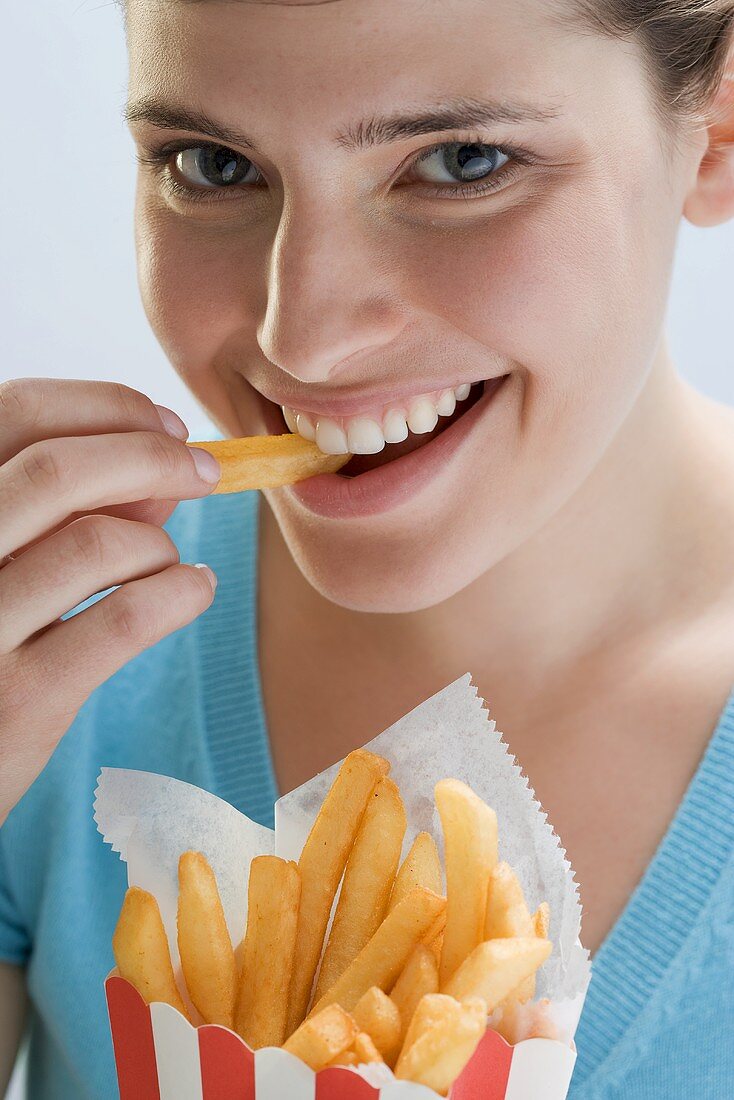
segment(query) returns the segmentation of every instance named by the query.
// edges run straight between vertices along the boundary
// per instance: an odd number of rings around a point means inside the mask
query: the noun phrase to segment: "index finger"
[[[57,379],[18,378],[0,384],[0,464],[4,463],[34,442],[44,439],[135,431],[164,431],[183,441],[188,437],[188,430],[178,416],[170,410],[156,405],[145,395],[123,384],[97,381]]]

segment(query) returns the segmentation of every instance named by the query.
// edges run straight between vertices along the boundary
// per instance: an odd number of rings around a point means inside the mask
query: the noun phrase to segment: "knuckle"
[[[113,556],[119,542],[115,521],[103,516],[87,516],[75,521],[66,529],[75,556],[86,566],[99,567],[106,563]]]
[[[29,487],[46,495],[53,493],[58,494],[63,489],[65,478],[65,471],[56,450],[50,441],[42,441],[32,445],[20,454],[21,468],[23,475]]]
[[[31,662],[20,658],[17,653],[4,658],[0,670],[0,707],[5,721],[11,722],[23,717],[27,711],[37,707],[38,697],[38,677]]]
[[[109,388],[110,395],[115,409],[122,418],[133,423],[146,422],[152,418],[157,419],[153,403],[147,396],[123,383],[115,382],[105,383]]]
[[[147,438],[148,457],[161,477],[165,479],[171,479],[181,475],[183,464],[180,449],[182,445],[177,445],[167,436],[156,433],[150,433]]]
[[[74,568],[82,568],[101,575],[113,568],[130,568],[142,565],[142,569],[174,564],[178,562],[178,552],[173,541],[165,531],[152,525],[130,521],[107,515],[88,515],[77,519],[65,529],[68,542],[65,556],[74,562]]]
[[[151,538],[156,544],[156,546],[163,558],[172,565],[177,564],[180,560],[179,551],[170,535],[164,529],[153,526],[149,528]]]
[[[155,642],[159,636],[157,617],[153,608],[135,599],[127,589],[118,589],[113,595],[102,600],[100,605],[103,611],[105,628],[112,637],[127,647],[139,650],[147,648]]]
[[[37,379],[22,378],[10,380],[0,383],[0,422],[9,427],[25,426],[33,424],[38,418],[42,401],[42,385]]]

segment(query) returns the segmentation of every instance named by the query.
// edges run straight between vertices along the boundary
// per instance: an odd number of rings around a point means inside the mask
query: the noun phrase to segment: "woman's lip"
[[[329,395],[320,400],[312,396],[308,398],[289,400],[280,400],[260,394],[261,398],[275,405],[282,406],[306,413],[313,417],[344,417],[366,415],[374,415],[377,409],[394,405],[406,405],[426,394],[438,393],[443,390],[453,390],[462,384],[462,379],[455,379],[442,383],[427,381],[425,389],[417,390],[414,383],[410,388],[398,389],[387,392],[340,397]],[[472,384],[482,379],[474,379],[468,383]],[[312,399],[316,408],[311,405]]]
[[[351,478],[334,474],[317,475],[282,488],[287,493],[309,512],[328,518],[356,518],[385,513],[407,502],[441,471],[460,448],[489,407],[493,398],[509,375],[487,381],[485,392],[480,399],[450,426],[424,446],[389,463]]]

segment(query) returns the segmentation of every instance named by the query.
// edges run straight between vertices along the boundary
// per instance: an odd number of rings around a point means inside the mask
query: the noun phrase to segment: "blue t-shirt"
[[[26,965],[32,1005],[28,1095],[34,1100],[109,1100],[117,1094],[102,981],[113,965],[111,939],[126,885],[125,866],[102,840],[92,818],[93,793],[101,765],[135,768],[171,775],[212,791],[258,821],[271,825],[276,788],[265,723],[258,667],[256,609],[258,492],[180,504],[169,525],[184,561],[210,563],[220,579],[214,604],[200,619],[139,656],[93,694],[43,772],[0,830],[0,958]],[[569,1100],[724,1100],[734,1093],[734,698],[733,690],[693,781],[646,874],[594,960],[594,974],[577,1037],[579,1055]]]

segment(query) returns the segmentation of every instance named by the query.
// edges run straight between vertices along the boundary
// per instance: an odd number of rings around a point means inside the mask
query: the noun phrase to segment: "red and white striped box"
[[[393,1079],[376,1087],[352,1069],[330,1068],[315,1074],[304,1063],[280,1048],[267,1048],[253,1052],[233,1031],[212,1024],[193,1028],[183,1016],[167,1004],[146,1005],[135,989],[121,977],[111,976],[105,982],[121,1100],[435,1100],[436,1094],[427,1087]],[[567,1044],[546,1039],[528,1039],[512,1046],[490,1029],[449,1093],[452,1100],[565,1100],[575,1061],[575,1051]]]
[[[436,1100],[436,1093],[424,1086],[395,1079],[385,1065],[327,1069],[317,1073],[283,1050],[271,1048],[252,1052],[236,1034],[223,1027],[201,1024],[181,977],[176,931],[178,856],[189,848],[204,852],[215,872],[232,942],[240,942],[246,925],[246,869],[254,856],[269,853],[297,860],[322,802],[342,761],[277,801],[274,831],[252,822],[232,806],[195,786],[151,773],[102,768],[96,793],[94,818],[103,837],[128,865],[128,882],[152,892],[158,901],[181,993],[197,1028],[167,1004],[146,1005],[131,985],[113,973],[105,981],[121,1100]],[[448,777],[464,780],[497,811],[500,830],[500,858],[511,863],[532,909],[542,901],[550,902],[552,954],[538,975],[538,996],[551,1002],[545,1012],[565,1041],[531,1038],[511,1046],[490,1028],[450,1092],[451,1100],[565,1100],[576,1057],[573,1038],[590,976],[589,956],[579,942],[581,908],[573,873],[557,838],[467,674],[415,708],[365,747],[389,759],[392,777],[401,789],[409,823],[405,852],[419,831],[429,831],[441,848],[441,832],[432,796],[436,781]]]

